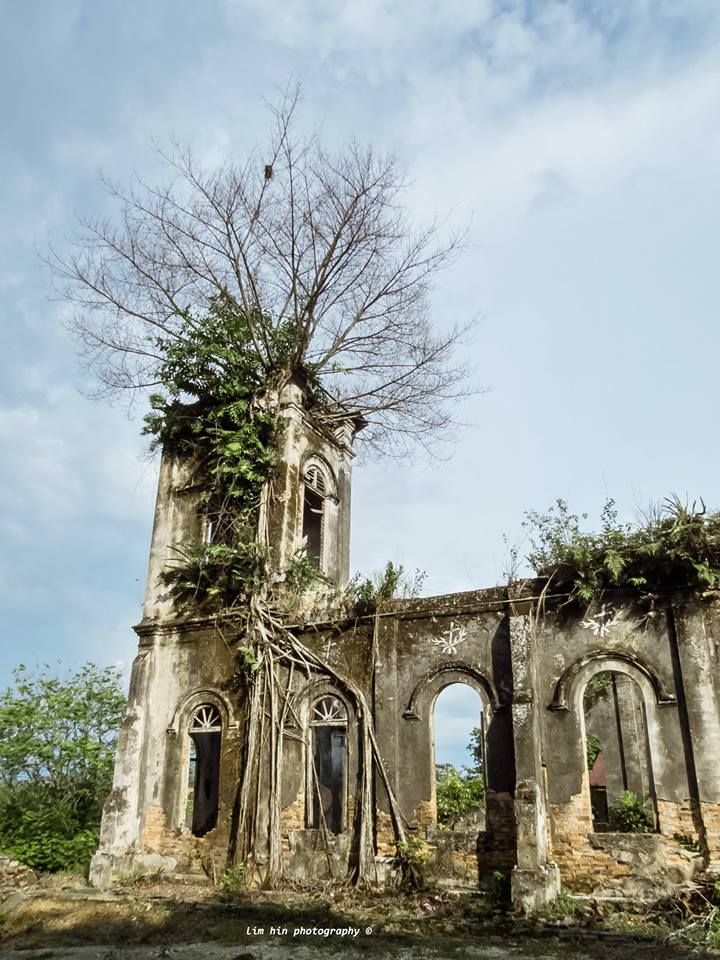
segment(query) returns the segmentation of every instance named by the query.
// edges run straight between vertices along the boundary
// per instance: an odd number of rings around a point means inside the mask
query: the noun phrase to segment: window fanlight
[[[205,703],[196,709],[191,718],[189,728],[189,733],[198,733],[217,732],[222,730],[222,724],[220,714],[216,707]]]
[[[338,697],[330,696],[326,696],[321,698],[314,704],[312,714],[312,724],[322,724],[339,725],[347,723],[347,712],[344,704]]]
[[[325,475],[323,471],[319,465],[315,463],[311,463],[307,467],[304,474],[304,483],[322,496],[327,496],[327,483]]]

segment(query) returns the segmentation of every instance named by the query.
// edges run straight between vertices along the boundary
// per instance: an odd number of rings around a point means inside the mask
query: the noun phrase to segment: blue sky
[[[269,121],[265,105],[294,73],[305,82],[301,122],[334,146],[351,137],[397,153],[413,181],[406,199],[419,223],[440,212],[459,225],[471,219],[472,245],[438,283],[433,304],[440,325],[478,315],[483,319],[468,349],[487,392],[468,403],[461,416],[468,421],[450,460],[439,464],[363,464],[354,473],[352,567],[368,571],[390,558],[427,571],[426,593],[487,586],[501,579],[507,552],[502,538],[520,539],[523,510],[546,508],[558,495],[596,519],[605,496],[614,496],[623,515],[674,490],[719,506],[720,453],[713,433],[719,395],[716,369],[720,200],[720,6],[713,0],[670,0],[373,2],[224,0],[93,3],[88,0],[5,5],[0,43],[0,82],[5,93],[0,151],[0,319],[3,335],[0,369],[0,684],[18,661],[130,663],[150,533],[156,464],[147,458],[138,425],[143,411],[86,399],[92,383],[78,364],[38,254],[50,240],[61,247],[77,213],[104,210],[97,171],[123,180],[135,171],[150,179],[159,171],[152,144],[176,136],[211,163],[262,140]]]

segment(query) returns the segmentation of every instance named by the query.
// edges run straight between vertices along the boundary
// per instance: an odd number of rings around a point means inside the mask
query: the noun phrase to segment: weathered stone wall
[[[552,855],[560,867],[564,885],[570,889],[602,891],[609,888],[633,893],[664,889],[698,869],[702,860],[689,848],[705,844],[718,795],[716,771],[708,768],[706,743],[718,726],[710,673],[702,677],[701,662],[707,672],[707,635],[701,613],[696,607],[679,622],[694,638],[685,651],[679,650],[675,626],[679,619],[672,607],[656,610],[652,616],[629,595],[619,594],[575,617],[550,612],[538,621],[540,690],[547,699],[543,751],[550,807]],[[638,771],[631,789],[650,778],[648,792],[656,810],[658,833],[651,842],[648,835],[593,834],[585,752],[582,694],[588,679],[605,669],[628,675],[638,684],[647,732],[647,770]],[[697,765],[702,775],[710,807],[706,825],[698,795]],[[691,662],[683,675],[679,667],[692,649]],[[688,675],[692,672],[692,689],[687,703]],[[612,750],[612,736],[606,735]]]
[[[218,859],[220,850],[226,855],[238,766],[242,709],[229,691],[235,667],[231,653],[211,624],[167,621],[163,624],[146,624],[139,626],[140,650],[134,669],[129,710],[119,743],[113,790],[105,808],[99,852],[94,859],[90,878],[103,886],[113,873],[127,873],[137,870],[173,872],[197,868],[203,857]],[[202,838],[193,837],[185,822],[190,741],[187,732],[191,714],[202,703],[216,706],[222,719],[218,827]]]
[[[512,681],[505,591],[497,590],[387,603],[380,609],[377,628],[379,659],[375,674],[375,723],[379,746],[396,797],[413,834],[428,839],[434,847],[441,835],[435,828],[436,816],[433,715],[435,700],[444,687],[461,681],[479,692],[486,720],[487,768],[486,822],[483,830],[476,833],[473,849],[453,850],[454,860],[445,849],[452,841],[443,842],[436,853],[447,869],[452,862],[457,862],[456,880],[468,880],[467,859],[473,859],[473,876],[512,869],[516,856],[513,796],[515,773],[511,707]],[[385,791],[378,789],[378,849],[385,855],[394,848]]]
[[[15,892],[33,887],[37,884],[38,878],[34,871],[29,867],[23,864],[13,857],[7,856],[0,856],[0,903],[6,897]]]
[[[243,705],[233,691],[236,667],[233,656],[211,623],[180,616],[162,579],[177,557],[177,548],[186,541],[202,539],[206,523],[201,512],[202,475],[193,461],[164,454],[161,462],[142,623],[136,628],[141,644],[133,669],[128,712],[120,734],[113,789],[104,812],[99,851],[92,864],[92,879],[100,885],[108,883],[113,874],[142,869],[184,870],[206,858],[221,861],[227,856],[229,833],[242,756]],[[303,492],[302,475],[309,457],[314,457],[326,467],[330,485],[325,504],[323,572],[328,581],[343,586],[349,573],[350,479],[354,425],[348,421],[331,432],[313,423],[304,410],[302,389],[295,383],[285,389],[279,405],[287,428],[281,432],[281,467],[269,507],[263,507],[277,566],[283,571],[299,547],[302,535]],[[188,723],[193,710],[206,702],[221,711],[222,723],[218,825],[202,838],[193,837],[185,822],[189,750]],[[286,834],[304,827],[306,813],[304,805],[306,761],[301,729],[286,741],[288,763],[284,794]],[[359,671],[346,659],[367,662],[367,651],[346,643],[342,654],[351,673]],[[356,768],[350,764],[346,812],[352,817]],[[354,723],[349,737],[356,737]]]
[[[593,833],[588,789],[570,799],[566,804],[551,804],[552,855],[560,870],[563,887],[568,890],[601,896],[607,894],[622,894],[650,899],[669,894],[675,885],[691,878],[703,865],[699,854],[673,839],[658,833],[635,834],[621,833]]]

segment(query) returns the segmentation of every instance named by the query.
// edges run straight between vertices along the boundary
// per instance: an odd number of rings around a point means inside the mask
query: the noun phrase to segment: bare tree
[[[258,320],[250,325],[251,348],[263,370],[276,383],[298,371],[310,372],[324,398],[319,411],[331,420],[352,411],[368,421],[361,439],[381,452],[404,455],[417,443],[426,448],[451,434],[458,399],[468,394],[468,367],[454,359],[454,349],[471,324],[439,333],[429,321],[428,292],[434,276],[453,260],[464,238],[456,232],[443,242],[438,221],[419,231],[412,227],[401,201],[406,182],[395,161],[352,142],[337,155],[326,152],[315,137],[300,139],[293,128],[299,93],[295,88],[273,110],[274,122],[266,152],[208,170],[176,142],[163,156],[172,170],[172,179],[157,187],[138,179],[125,189],[103,179],[104,188],[119,205],[119,218],[83,219],[67,254],[53,249],[48,257],[60,296],[75,306],[70,325],[83,344],[85,358],[106,391],[143,389],[159,382],[164,344],[185,338],[207,321],[209,306],[219,298]],[[292,350],[279,357],[278,332],[293,330]]]

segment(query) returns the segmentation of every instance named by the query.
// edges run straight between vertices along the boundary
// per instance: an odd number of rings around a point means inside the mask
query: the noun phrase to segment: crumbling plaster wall
[[[542,905],[557,892],[559,877],[568,889],[643,893],[662,892],[699,869],[704,861],[691,846],[698,844],[712,864],[717,856],[719,731],[717,654],[720,622],[715,602],[694,600],[649,612],[633,595],[620,593],[581,612],[548,603],[538,616],[538,599],[543,581],[524,584],[525,600],[494,590],[388,604],[381,612],[378,627],[379,662],[375,690],[377,736],[399,800],[413,830],[428,837],[435,818],[432,729],[432,708],[435,696],[448,682],[468,682],[481,692],[493,719],[488,732],[488,831],[478,839],[479,867],[514,867],[514,895],[530,909]],[[611,669],[634,679],[642,696],[649,743],[649,760],[659,831],[657,835],[596,835],[593,831],[585,749],[582,691],[593,674]],[[381,853],[391,848],[390,824],[381,790],[379,794],[378,839]]]
[[[359,773],[359,742],[357,706],[342,682],[319,675],[306,676],[296,671],[293,678],[290,714],[283,749],[283,766],[281,812],[284,862],[287,875],[300,881],[346,876],[350,866],[351,842]],[[308,828],[309,762],[308,752],[312,744],[310,726],[312,705],[320,698],[327,695],[339,697],[346,707],[348,719],[347,734],[347,761],[343,833],[328,838],[329,850],[325,845],[318,829]],[[314,628],[300,633],[300,639],[334,668],[342,678],[347,678],[357,684],[371,703],[372,624],[359,624],[349,627],[340,624],[330,629]]]
[[[538,693],[548,699],[544,713],[542,755],[546,773],[553,859],[559,864],[564,884],[569,888],[603,893],[610,889],[638,892],[640,875],[644,882],[643,893],[660,892],[698,868],[701,860],[676,839],[681,836],[702,846],[713,839],[708,828],[717,809],[718,787],[716,771],[707,764],[707,741],[719,729],[713,681],[708,670],[708,646],[703,616],[696,606],[679,617],[671,608],[659,607],[652,615],[630,595],[616,593],[603,604],[592,605],[583,615],[551,610],[537,620]],[[602,841],[593,832],[585,750],[582,693],[587,680],[606,669],[626,673],[637,682],[643,696],[648,737],[649,757],[658,817],[659,836],[651,843],[655,859],[648,854],[649,842],[645,837],[628,835],[614,846],[608,834]],[[698,781],[705,777],[705,792],[700,791],[703,809],[698,801]],[[676,636],[687,636],[685,651],[678,643]],[[633,860],[629,853],[634,842],[639,855]]]
[[[502,589],[395,602],[382,605],[378,617],[377,638],[379,657],[375,677],[375,722],[380,750],[398,800],[412,831],[429,837],[436,822],[433,728],[433,710],[436,697],[450,683],[465,682],[479,692],[486,714],[487,764],[487,823],[477,844],[481,872],[488,874],[497,869],[511,869],[515,861],[515,837],[512,798],[514,787],[514,754],[511,707],[512,681],[505,597]],[[385,853],[393,849],[387,801],[382,789],[378,789],[378,848]]]
[[[667,614],[668,635],[677,652],[675,666],[677,682],[682,688],[681,714],[688,780],[695,795],[692,799],[698,808],[696,817],[701,823],[701,841],[709,857],[711,869],[720,874],[720,602],[715,596],[701,597],[680,594],[673,598]]]
[[[200,480],[195,463],[188,459],[179,458],[164,452],[161,458],[143,610],[142,622],[174,621],[177,617],[169,592],[163,581],[163,575],[179,557],[176,550],[183,542],[200,539],[203,534],[203,520],[200,509],[201,491]]]
[[[130,706],[118,746],[114,786],[105,808],[99,849],[90,876],[99,886],[107,885],[113,873],[126,874],[136,870],[174,872],[200,868],[203,863],[225,863],[240,751],[241,711],[230,688],[234,670],[233,658],[211,624],[185,622],[165,625],[147,624],[136,628],[140,638],[140,650],[133,669]],[[209,703],[217,707],[222,719],[218,827],[202,838],[193,837],[185,822],[187,795],[189,746],[188,725],[195,707]]]
[[[211,623],[188,617],[176,609],[162,577],[176,559],[178,546],[205,535],[205,522],[202,513],[202,475],[193,461],[164,452],[161,460],[142,621],[136,629],[141,643],[133,671],[128,711],[118,743],[114,787],[105,809],[100,847],[93,866],[93,881],[104,886],[114,873],[128,873],[135,869],[185,869],[207,857],[225,862],[241,759],[242,705],[233,691],[236,668],[233,656]],[[349,575],[350,481],[354,424],[342,421],[335,431],[322,431],[303,410],[303,390],[291,383],[281,396],[281,416],[287,421],[280,437],[280,467],[272,496],[264,505],[264,517],[280,571],[285,568],[300,545],[303,504],[302,476],[308,457],[314,456],[325,465],[331,482],[324,520],[324,572],[328,580],[342,587]],[[187,793],[188,724],[192,706],[213,702],[223,714],[218,826],[203,838],[194,838],[183,822]],[[286,821],[304,825],[304,783],[288,801]],[[293,774],[307,766],[291,764],[285,792],[293,791]],[[354,793],[350,788],[347,809],[351,818]]]

